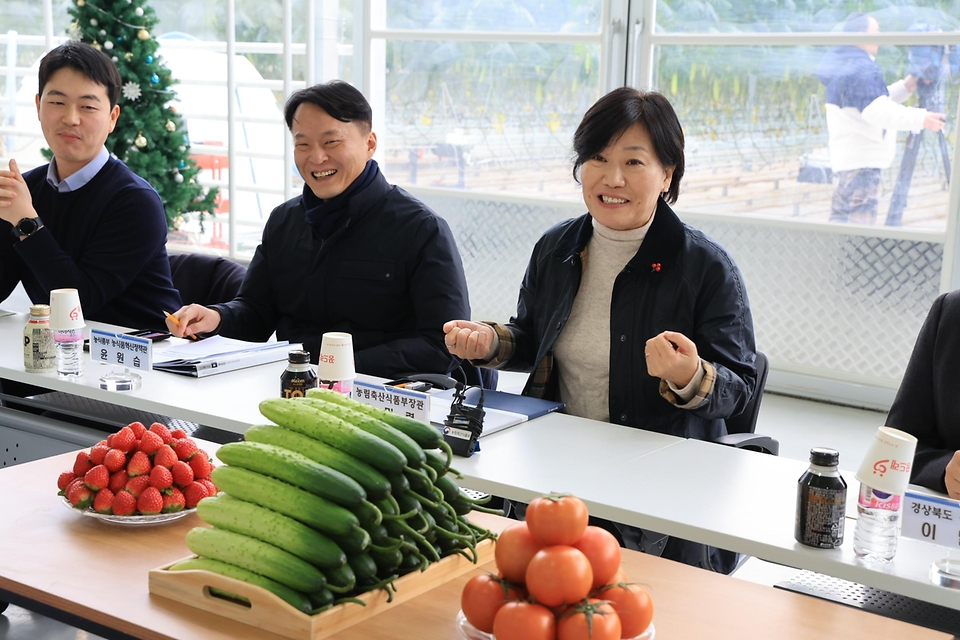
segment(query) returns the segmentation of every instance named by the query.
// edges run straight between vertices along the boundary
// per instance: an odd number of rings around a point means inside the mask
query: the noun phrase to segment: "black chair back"
[[[742,413],[726,420],[727,432],[731,434],[740,433],[755,433],[760,406],[768,373],[768,360],[764,353],[757,351],[755,364],[757,372],[757,379],[754,393],[749,403]]]
[[[246,268],[238,263],[216,256],[195,253],[191,254],[169,254],[172,282],[180,293],[182,302],[186,304],[196,303],[206,306],[230,301],[235,298],[246,273]]]

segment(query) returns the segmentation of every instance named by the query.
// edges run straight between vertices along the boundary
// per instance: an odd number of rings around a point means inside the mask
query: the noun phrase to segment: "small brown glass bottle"
[[[805,545],[820,548],[838,548],[843,542],[847,486],[838,470],[839,453],[835,450],[826,448],[815,448],[810,451],[810,467],[798,481],[797,508],[795,526],[795,539]]]
[[[301,397],[305,396],[307,389],[318,387],[318,380],[317,375],[310,363],[310,355],[308,351],[296,350],[288,353],[288,365],[281,377],[281,397],[286,398]]]

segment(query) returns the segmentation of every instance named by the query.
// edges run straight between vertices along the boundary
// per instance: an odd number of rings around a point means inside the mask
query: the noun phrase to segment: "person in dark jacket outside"
[[[574,177],[580,181],[588,214],[553,226],[537,242],[520,289],[517,315],[506,325],[458,320],[444,325],[449,352],[481,366],[531,372],[523,394],[563,401],[568,414],[689,438],[712,440],[726,434],[724,419],[743,412],[756,385],[755,350],[752,318],[741,273],[725,250],[707,236],[681,222],[668,204],[676,202],[684,169],[684,137],[672,105],[660,94],[621,87],[603,97],[587,111],[574,136]],[[708,561],[703,546],[617,524],[624,545],[660,553],[666,557],[727,572],[733,568],[734,554],[716,551]]]
[[[51,289],[77,288],[86,319],[140,329],[158,329],[164,327],[163,309],[180,307],[181,299],[172,282],[166,245],[167,227],[163,204],[155,189],[109,153],[104,144],[122,113],[118,103],[122,81],[116,66],[104,53],[87,44],[71,42],[51,50],[41,61],[38,77],[37,111],[44,137],[53,153],[52,161],[22,175],[15,160],[10,159],[8,168],[0,171],[0,275],[0,300],[5,300],[20,282],[33,303],[48,303]]]
[[[323,332],[339,331],[352,333],[357,371],[389,378],[405,373],[449,373],[459,362],[444,348],[442,324],[470,313],[462,262],[449,226],[428,207],[398,187],[388,184],[372,157],[378,145],[369,104],[359,91],[343,81],[330,81],[293,93],[285,105],[284,117],[293,137],[295,161],[304,183],[302,194],[277,207],[271,214],[236,300],[207,307],[191,303],[175,312],[179,326],[168,320],[167,327],[175,335],[217,332],[231,338],[265,342],[275,331],[278,339],[302,342],[316,364]]]
[[[960,499],[960,377],[956,373],[957,362],[960,358],[960,290],[940,295],[933,304],[922,326],[899,389],[885,424],[917,436],[918,441],[911,474],[911,482],[946,494],[955,499]]]
[[[912,75],[887,86],[882,71],[875,61],[879,46],[875,44],[860,44],[836,47],[824,55],[816,74],[826,90],[826,111],[831,167],[839,180],[832,199],[830,221],[871,225],[876,222],[882,169],[890,168],[896,153],[896,131],[901,130],[922,130],[941,131],[945,125],[944,114],[901,105],[916,88],[918,79]],[[843,32],[878,33],[881,25],[874,17],[863,13],[853,13],[844,21]]]

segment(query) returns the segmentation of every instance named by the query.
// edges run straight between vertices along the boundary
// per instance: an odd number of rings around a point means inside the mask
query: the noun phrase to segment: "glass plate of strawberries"
[[[60,474],[57,485],[65,505],[84,515],[112,523],[138,525],[162,523],[178,519],[193,512],[201,499],[218,494],[210,477],[213,467],[212,458],[181,430],[169,430],[164,424],[154,423],[148,428],[135,421],[88,449],[78,452],[73,467]]]

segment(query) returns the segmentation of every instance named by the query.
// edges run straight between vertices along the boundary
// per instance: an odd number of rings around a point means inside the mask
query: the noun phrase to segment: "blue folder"
[[[530,419],[536,418],[565,407],[565,403],[492,390],[484,390],[484,408],[490,408],[525,415]],[[479,402],[480,392],[479,388],[474,387],[467,390],[465,397],[466,404],[474,406]],[[438,395],[452,400],[454,390],[448,390]]]

